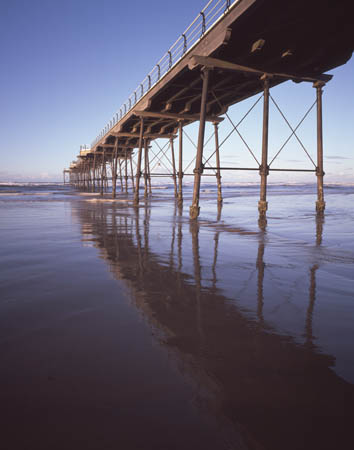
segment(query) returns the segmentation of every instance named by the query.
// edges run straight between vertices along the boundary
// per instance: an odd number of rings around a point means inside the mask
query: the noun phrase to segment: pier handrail
[[[121,120],[125,117],[132,108],[183,58],[223,16],[227,14],[232,6],[241,0],[210,0],[193,21],[157,63],[154,67],[107,123],[91,144],[91,149]]]

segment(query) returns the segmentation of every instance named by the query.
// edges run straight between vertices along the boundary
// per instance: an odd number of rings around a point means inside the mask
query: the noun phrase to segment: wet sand
[[[223,210],[217,210],[213,191],[204,194],[200,221],[195,225],[188,220],[188,199],[181,212],[164,192],[156,192],[152,200],[135,209],[125,197],[116,202],[91,196],[70,193],[3,200],[1,206],[0,338],[1,370],[2,448],[7,449],[242,449],[351,449],[354,445],[352,426],[354,415],[354,289],[353,192],[328,192],[326,216],[317,218],[313,212],[313,197],[300,192],[274,188],[267,226],[257,226],[256,196],[226,192]]]

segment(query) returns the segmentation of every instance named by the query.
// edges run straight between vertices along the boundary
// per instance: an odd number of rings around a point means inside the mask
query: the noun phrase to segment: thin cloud
[[[326,159],[337,160],[349,160],[352,158],[341,156],[325,156]]]

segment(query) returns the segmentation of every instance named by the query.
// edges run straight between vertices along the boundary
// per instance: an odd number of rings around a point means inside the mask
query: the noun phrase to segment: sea
[[[142,189],[139,207],[134,206],[132,193],[119,190],[114,200],[109,191],[102,196],[59,183],[0,183],[0,357],[1,449],[8,450],[92,450],[263,449],[267,450],[354,449],[354,390],[354,185],[325,185],[325,214],[315,214],[316,186],[312,184],[269,184],[267,221],[258,221],[259,186],[251,183],[224,183],[222,205],[218,204],[216,184],[202,183],[199,220],[189,220],[193,185],[185,183],[183,206],[176,204],[173,184],[157,184],[146,199]]]

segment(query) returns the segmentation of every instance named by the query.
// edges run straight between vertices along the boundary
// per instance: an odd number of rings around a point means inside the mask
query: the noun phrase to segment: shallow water
[[[5,449],[196,449],[314,449],[353,448],[352,422],[354,418],[354,230],[354,187],[333,187],[326,190],[327,209],[324,217],[315,218],[314,195],[308,186],[275,186],[270,188],[268,224],[259,228],[257,220],[257,189],[252,186],[229,186],[224,189],[224,206],[217,211],[214,186],[203,187],[200,221],[194,225],[188,218],[191,191],[187,186],[184,210],[178,210],[171,198],[171,189],[157,189],[146,204],[142,201],[138,211],[124,195],[115,202],[74,192],[68,188],[49,186],[4,186],[0,188],[0,290],[1,405],[4,412],[2,439]]]

